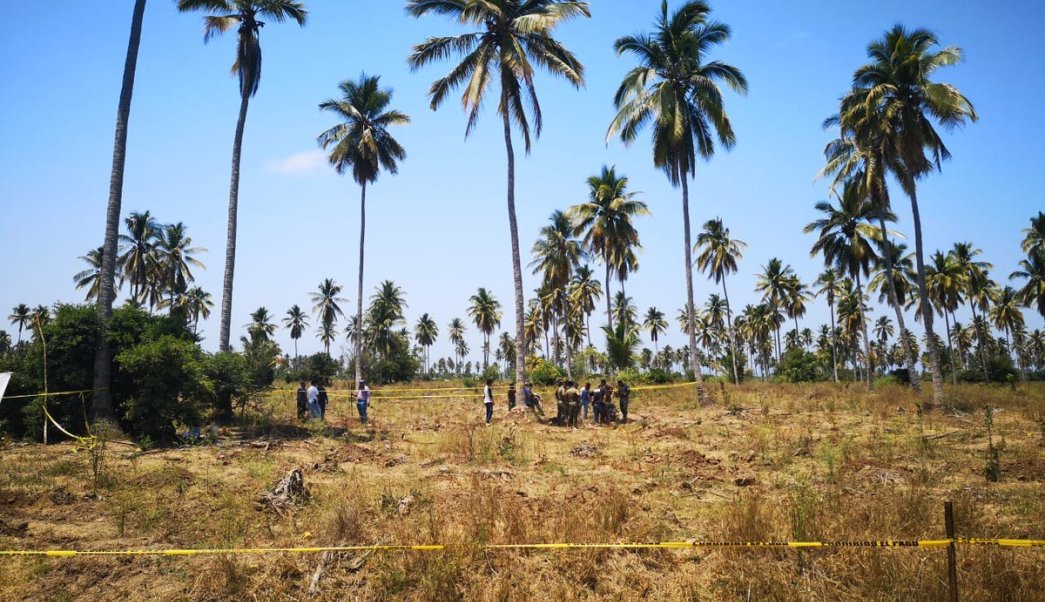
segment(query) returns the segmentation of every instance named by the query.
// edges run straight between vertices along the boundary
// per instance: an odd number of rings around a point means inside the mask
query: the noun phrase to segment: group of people
[[[616,389],[608,384],[605,379],[601,379],[597,387],[593,390],[590,381],[578,388],[579,383],[572,380],[560,380],[556,381],[555,393],[557,412],[551,423],[556,425],[576,428],[583,412],[583,420],[589,419],[589,409],[595,423],[609,423],[618,421],[617,408],[613,402],[615,393],[619,404],[621,422],[627,422],[631,390],[624,381],[618,381]],[[545,418],[540,396],[533,391],[531,383],[526,382],[523,388],[523,403],[539,417]],[[492,380],[487,379],[484,388],[484,402],[487,424],[491,423],[493,414],[494,400]],[[509,411],[516,407],[516,390],[514,382],[509,385],[507,397]]]
[[[322,380],[318,379],[313,379],[310,384],[302,380],[296,394],[297,414],[299,420],[304,421],[311,419],[325,420],[325,414],[329,398]],[[364,380],[360,380],[356,393],[356,405],[361,423],[366,424],[368,420],[368,411],[371,400],[371,390]]]

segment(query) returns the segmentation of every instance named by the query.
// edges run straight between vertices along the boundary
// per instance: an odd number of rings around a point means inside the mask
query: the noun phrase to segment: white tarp
[[[11,377],[12,373],[8,372],[0,373],[0,401],[2,401],[3,396],[5,392]]]

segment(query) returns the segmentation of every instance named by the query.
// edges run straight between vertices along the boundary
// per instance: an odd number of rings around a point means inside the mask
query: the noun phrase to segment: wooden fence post
[[[956,558],[956,550],[954,520],[952,502],[948,500],[944,502],[945,516],[945,525],[947,538],[951,540],[948,545],[948,582],[949,596],[948,598],[950,602],[958,602],[959,599],[958,588]]]

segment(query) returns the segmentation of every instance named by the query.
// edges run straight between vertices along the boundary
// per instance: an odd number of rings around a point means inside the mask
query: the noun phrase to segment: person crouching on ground
[[[543,410],[540,403],[541,397],[532,391],[532,384],[528,382],[524,384],[523,393],[524,404],[533,410],[536,416],[541,419],[544,417]]]
[[[566,408],[566,424],[568,427],[577,428],[577,423],[580,410],[580,395],[573,381],[568,381],[566,391],[564,395]]]
[[[356,393],[356,403],[361,423],[367,424],[368,420],[368,409],[370,404],[371,394],[371,390],[367,385],[365,381],[361,379],[359,382],[358,389]]]
[[[492,379],[487,379],[485,383],[484,390],[485,421],[488,427],[491,423],[493,414],[494,404],[492,386]]]
[[[306,381],[302,380],[296,394],[297,417],[299,421],[305,421],[308,417],[308,408],[307,385]]]

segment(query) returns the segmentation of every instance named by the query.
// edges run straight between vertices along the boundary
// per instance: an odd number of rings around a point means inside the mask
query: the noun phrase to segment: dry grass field
[[[279,393],[212,444],[134,454],[131,447],[111,441],[102,455],[76,450],[73,444],[45,446],[5,442],[0,450],[0,549],[117,549],[358,544],[463,544],[446,551],[236,556],[27,558],[0,558],[0,600],[639,600],[942,600],[946,592],[946,552],[944,548],[838,549],[701,548],[677,550],[494,551],[476,548],[477,543],[914,539],[944,537],[943,501],[953,499],[959,537],[1045,538],[1045,385],[949,388],[950,407],[920,413],[920,399],[901,387],[884,386],[869,395],[860,385],[749,385],[713,388],[714,404],[699,408],[689,387],[636,393],[629,424],[568,429],[537,423],[526,411],[506,412],[501,388],[494,426],[483,427],[480,399],[375,400],[370,427],[358,425],[353,404],[333,399],[328,427],[296,425],[289,393]],[[1045,548],[960,547],[958,560],[962,600],[1045,600]],[[303,469],[309,498],[281,513],[257,505],[255,501],[295,466]],[[998,454],[997,481],[988,480],[987,404],[995,408],[992,436]]]

